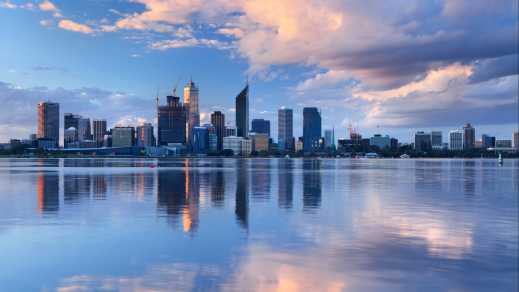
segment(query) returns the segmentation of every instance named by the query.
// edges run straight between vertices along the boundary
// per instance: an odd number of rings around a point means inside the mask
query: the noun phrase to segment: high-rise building
[[[188,112],[187,121],[187,133],[188,141],[191,145],[192,137],[192,131],[194,127],[200,126],[199,101],[199,90],[191,79],[184,88],[184,103],[186,107]]]
[[[450,150],[459,151],[463,150],[463,142],[464,132],[460,130],[454,130],[449,133],[449,148]]]
[[[193,153],[199,154],[203,154],[208,152],[209,144],[209,130],[207,127],[203,127],[197,126],[199,127],[194,127],[192,130],[192,135],[193,135],[191,144]]]
[[[250,139],[252,143],[252,151],[261,152],[265,152],[269,151],[269,137],[264,133],[257,133],[253,132],[251,133],[250,134]]]
[[[208,152],[213,153],[214,153],[218,152],[217,143],[218,143],[217,138],[216,128],[211,124],[206,123],[206,124],[202,125],[208,130]]]
[[[236,96],[235,105],[236,120],[237,136],[245,138],[248,136],[249,130],[249,88],[248,83],[243,90]]]
[[[319,140],[321,137],[321,116],[317,108],[313,107],[305,107],[303,110],[303,148],[305,152],[311,152],[319,148]]]
[[[37,137],[40,139],[53,140],[53,144],[56,148],[59,143],[59,131],[60,124],[59,111],[59,103],[49,102],[40,102],[38,105],[38,122]]]
[[[125,127],[119,127],[119,126],[112,129],[112,147],[131,147],[135,145],[135,130],[134,128],[129,126]]]
[[[65,130],[64,131],[64,148],[78,148],[79,146],[79,142],[77,138],[78,137],[77,130],[75,127],[70,127]]]
[[[76,135],[75,140],[78,141],[79,137],[78,137],[79,121],[81,118],[81,116],[70,113],[65,113],[64,116],[64,131],[72,127],[76,130]]]
[[[211,123],[215,128],[215,133],[217,137],[217,151],[220,151],[219,152],[223,150],[222,145],[223,147],[223,138],[225,135],[225,115],[220,111],[216,111],[211,114]]]
[[[251,123],[251,132],[266,134],[270,139],[270,122],[269,120],[261,119],[253,119]]]
[[[334,148],[335,146],[335,142],[334,129],[329,129],[324,131],[325,145],[326,148]]]
[[[465,150],[469,150],[474,148],[475,146],[475,128],[470,125],[472,124],[468,123],[463,127],[463,149]]]
[[[286,108],[282,108],[278,110],[278,147],[280,151],[293,151],[294,146],[293,127],[293,110]]]
[[[442,149],[443,146],[442,133],[441,131],[432,131],[431,134],[431,141],[432,149],[438,150]]]
[[[391,138],[387,135],[383,136],[380,134],[375,134],[374,136],[369,139],[369,145],[371,146],[375,146],[381,149],[389,148],[391,145]]]
[[[483,134],[481,140],[482,144],[482,148],[487,149],[487,148],[491,148],[495,147],[495,143],[496,139],[494,136],[486,135],[488,134]]]
[[[155,146],[154,128],[152,124],[150,123],[143,123],[143,124],[137,127],[137,145],[141,147],[148,147]]]
[[[90,119],[81,117],[78,121],[78,140],[81,142],[87,140],[92,140],[91,128]]]
[[[415,142],[414,146],[416,151],[430,151],[432,148],[432,140],[431,133],[426,133],[422,131],[419,131],[415,133]]]
[[[107,131],[107,121],[103,119],[94,119],[93,122],[93,138],[99,148],[103,145],[104,137]]]
[[[187,108],[180,101],[180,97],[172,95],[174,96],[167,96],[167,105],[161,106],[157,106],[158,122],[158,145],[167,145],[171,143],[176,143],[185,144],[186,142]]]
[[[519,131],[515,131],[513,134],[513,144],[515,149],[519,150]]]
[[[224,131],[224,137],[232,136],[236,136],[237,135],[237,131],[236,127],[229,126],[225,126]]]

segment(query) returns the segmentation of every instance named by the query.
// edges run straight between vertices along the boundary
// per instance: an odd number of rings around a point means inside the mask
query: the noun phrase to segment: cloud
[[[42,2],[37,6],[42,10],[45,11],[50,11],[54,12],[58,11],[57,7],[51,2],[47,0],[46,0]]]
[[[219,40],[200,38],[202,39],[190,38],[185,39],[180,39],[164,40],[155,42],[150,45],[150,48],[158,50],[164,50],[177,48],[190,47],[195,47],[199,46],[204,47],[208,47],[220,49],[226,49],[230,47],[230,45],[224,42],[218,41]]]
[[[64,19],[59,22],[58,25],[60,28],[71,31],[86,34],[90,34],[94,33],[94,31],[90,26],[83,24],[77,23],[71,20]]]
[[[9,1],[4,1],[0,2],[0,8],[12,9],[16,9],[18,6],[15,4]]]

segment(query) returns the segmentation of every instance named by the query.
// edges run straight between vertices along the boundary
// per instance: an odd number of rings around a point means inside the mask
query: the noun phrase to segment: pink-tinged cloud
[[[47,0],[42,2],[37,6],[42,10],[45,11],[54,11],[52,12],[58,11],[57,7],[51,2]]]
[[[90,26],[83,24],[77,23],[73,21],[65,19],[59,22],[58,25],[60,28],[71,31],[86,34],[90,34],[94,33],[94,31]]]

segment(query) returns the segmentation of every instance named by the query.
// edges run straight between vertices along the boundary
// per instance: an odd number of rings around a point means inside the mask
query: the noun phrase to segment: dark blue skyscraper
[[[252,130],[251,131],[255,133],[258,133],[267,134],[269,138],[270,136],[270,122],[269,120],[261,119],[253,119],[251,125]]]
[[[319,140],[321,137],[321,116],[317,108],[313,107],[305,107],[303,110],[303,150],[306,152],[311,152],[319,147]]]
[[[236,116],[236,120],[237,136],[244,137],[248,137],[249,127],[249,111],[248,109],[249,103],[248,99],[249,91],[248,83],[243,90],[236,96],[235,107]]]
[[[180,101],[179,96],[167,96],[167,105],[163,106],[157,106],[158,122],[158,145],[167,145],[170,143],[179,143],[186,144],[186,127],[188,110]]]

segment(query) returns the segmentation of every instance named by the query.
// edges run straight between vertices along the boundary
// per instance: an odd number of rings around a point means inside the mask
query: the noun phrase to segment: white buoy
[[[501,153],[499,153],[498,162],[501,166],[503,163],[503,159]]]

